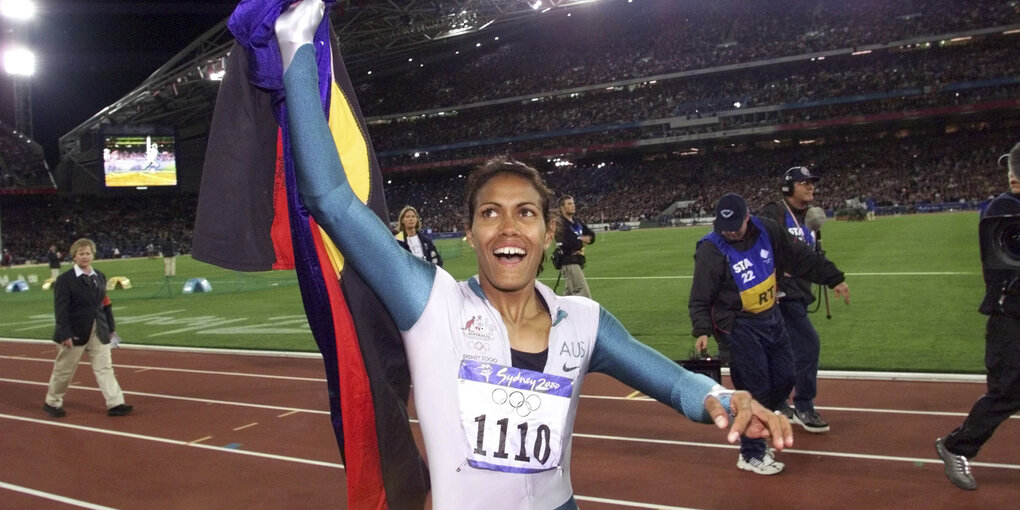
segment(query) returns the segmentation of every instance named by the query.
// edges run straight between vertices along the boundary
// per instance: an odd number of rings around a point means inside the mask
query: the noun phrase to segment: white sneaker
[[[742,455],[738,455],[737,467],[740,469],[753,472],[762,475],[774,475],[783,471],[786,465],[781,462],[777,461],[771,453],[766,451],[766,455],[761,459],[751,458],[746,458]]]

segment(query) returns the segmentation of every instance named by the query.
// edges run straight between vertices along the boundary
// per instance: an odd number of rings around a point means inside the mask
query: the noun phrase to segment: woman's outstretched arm
[[[388,227],[356,196],[348,182],[319,98],[315,47],[310,43],[299,43],[301,37],[310,39],[318,22],[302,10],[322,3],[318,0],[305,0],[282,15],[277,23],[277,33],[284,64],[284,84],[289,132],[299,193],[304,204],[344,255],[346,260],[379,296],[401,330],[407,331],[419,318],[427,301],[435,275],[435,267],[400,248],[393,238]],[[310,30],[300,24],[315,23]]]

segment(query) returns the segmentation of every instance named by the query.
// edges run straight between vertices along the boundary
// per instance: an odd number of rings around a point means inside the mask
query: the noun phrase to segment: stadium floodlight
[[[17,47],[13,47],[6,50],[3,55],[3,64],[5,71],[9,74],[19,76],[31,76],[34,74],[36,65],[34,53],[27,49]]]
[[[36,4],[31,0],[0,0],[0,13],[3,17],[18,20],[28,20],[33,18],[36,13]]]
[[[530,4],[530,5],[533,10],[539,10],[542,6],[543,5],[541,0],[536,0]]]

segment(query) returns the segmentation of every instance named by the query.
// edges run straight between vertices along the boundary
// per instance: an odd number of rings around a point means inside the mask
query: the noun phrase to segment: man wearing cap
[[[975,457],[1001,423],[1020,410],[1020,269],[996,269],[987,267],[982,270],[986,286],[986,293],[978,312],[988,315],[985,339],[986,344],[987,392],[976,401],[962,425],[943,438],[937,439],[935,445],[937,454],[945,464],[945,474],[955,486],[972,491],[978,487],[971,473],[969,459]],[[982,214],[982,221],[989,218],[1020,215],[1020,142],[1012,148],[1007,157],[1007,177],[1009,190],[992,200]],[[981,229],[982,258],[985,262],[989,233]]]
[[[695,257],[695,268],[689,302],[689,311],[697,350],[706,349],[709,335],[728,342],[732,351],[730,366],[734,387],[749,391],[755,399],[775,411],[786,399],[794,385],[793,354],[781,314],[776,308],[776,274],[786,272],[795,277],[830,286],[837,297],[842,296],[849,304],[849,290],[842,273],[834,265],[773,221],[750,216],[743,198],[733,193],[726,193],[716,206],[714,229],[697,242]],[[764,475],[781,473],[785,466],[776,460],[764,441],[743,437],[737,468]]]
[[[794,278],[787,274],[779,273],[778,305],[791,341],[794,358],[795,383],[794,408],[789,407],[785,399],[780,405],[780,410],[794,423],[801,425],[807,432],[824,433],[830,429],[828,424],[814,408],[814,399],[817,394],[817,376],[820,348],[820,339],[808,316],[807,307],[815,300],[810,282],[802,278]],[[814,198],[815,184],[820,178],[814,175],[805,166],[797,166],[787,170],[783,175],[781,188],[783,199],[764,205],[758,216],[768,218],[785,227],[790,234],[813,248],[817,248],[815,233],[805,224],[805,215]]]

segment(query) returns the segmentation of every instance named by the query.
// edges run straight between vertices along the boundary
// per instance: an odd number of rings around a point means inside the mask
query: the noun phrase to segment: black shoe
[[[133,408],[134,407],[130,405],[122,404],[109,409],[108,410],[108,416],[124,416],[132,412]]]
[[[55,407],[48,404],[44,403],[43,410],[53,418],[60,418],[66,415],[66,412],[60,407]]]
[[[794,415],[790,422],[803,426],[806,431],[813,433],[823,433],[829,431],[830,429],[829,425],[825,422],[817,412],[813,410],[809,411],[805,411],[795,410]]]
[[[782,402],[777,410],[786,417],[793,423],[795,415],[794,409],[790,407],[788,403]]]

